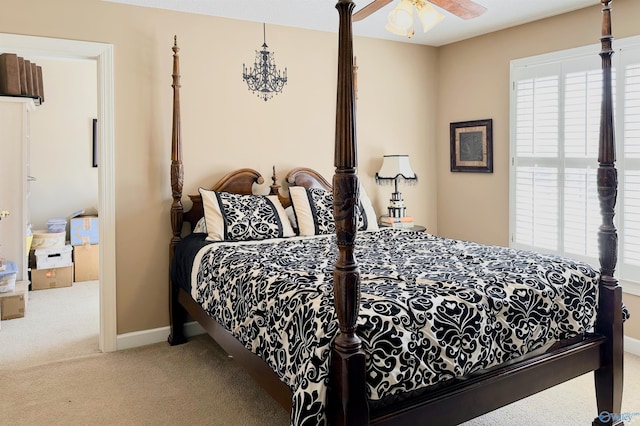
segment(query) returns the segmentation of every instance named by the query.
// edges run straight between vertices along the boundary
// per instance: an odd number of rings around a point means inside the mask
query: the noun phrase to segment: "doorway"
[[[57,59],[92,60],[96,62],[97,74],[97,99],[98,103],[97,114],[98,156],[100,160],[98,171],[98,200],[100,244],[99,249],[99,296],[100,314],[99,349],[103,352],[117,351],[116,340],[117,333],[116,318],[116,281],[115,258],[115,187],[114,148],[114,106],[113,45],[109,44],[0,33],[0,51],[16,53],[20,56],[31,57],[37,62],[38,58]]]

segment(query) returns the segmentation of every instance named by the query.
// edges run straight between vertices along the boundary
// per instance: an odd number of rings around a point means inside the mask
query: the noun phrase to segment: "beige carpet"
[[[171,347],[164,343],[113,353],[103,354],[26,369],[0,372],[0,382],[6,391],[0,399],[0,424],[23,425],[261,425],[287,425],[289,416],[272,400],[207,337],[201,336],[184,345]]]
[[[288,415],[207,336],[201,335],[182,346],[170,347],[166,342],[113,353],[96,355],[22,369],[0,371],[0,424],[5,425],[263,425],[288,425]],[[596,414],[592,375],[586,375],[574,380],[464,424],[469,426],[510,425],[588,425]],[[627,354],[625,369],[626,382],[623,411],[640,413],[640,358]],[[640,423],[640,414],[626,425]]]
[[[71,359],[86,355],[99,353],[99,281],[88,281],[75,283],[69,287],[30,291],[25,317],[2,321],[0,332],[0,370],[23,368],[66,359]],[[0,415],[0,425],[2,420]]]
[[[98,300],[98,281],[82,283],[74,283],[73,287],[30,292],[26,318],[3,321],[0,331],[0,425],[288,425],[288,414],[276,403],[207,336],[198,336],[185,345],[171,347],[165,343],[102,355],[98,350],[99,309]],[[468,422],[464,426],[541,425],[555,424],[574,425],[588,425],[596,414],[592,375],[586,375],[572,381]],[[626,423],[640,425],[640,358],[627,354],[625,369],[625,389],[623,412],[639,414]]]

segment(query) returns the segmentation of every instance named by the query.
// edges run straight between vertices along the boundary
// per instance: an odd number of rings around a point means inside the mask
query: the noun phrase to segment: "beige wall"
[[[623,301],[631,314],[631,318],[625,323],[625,334],[632,337],[636,339],[640,339],[640,297],[627,294],[623,294]]]
[[[171,125],[171,47],[174,33],[178,35],[181,59],[182,89],[182,130],[184,145],[185,193],[194,193],[199,186],[211,185],[226,172],[237,167],[252,167],[265,174],[266,182],[260,192],[266,192],[272,165],[276,166],[281,179],[290,167],[302,165],[315,168],[328,177],[332,175],[337,34],[267,26],[267,42],[275,53],[278,66],[288,68],[289,81],[284,92],[265,103],[247,91],[241,78],[242,63],[252,63],[263,38],[261,24],[121,5],[93,0],[4,0],[0,26],[3,32],[112,43],[114,47],[115,74],[117,309],[118,334],[168,325],[167,292],[170,188],[169,163]],[[436,234],[494,244],[508,245],[508,147],[509,63],[510,59],[598,42],[600,9],[596,7],[440,48],[358,38],[354,43],[359,68],[358,133],[361,178],[379,213],[386,207],[391,188],[377,187],[372,179],[383,154],[407,153],[421,181],[415,187],[401,187],[410,214]],[[450,174],[448,122],[481,119],[494,118],[494,174]],[[640,16],[640,1],[616,0],[614,7],[616,37],[637,34],[634,17]]]
[[[185,193],[196,193],[198,186],[211,185],[226,172],[239,167],[253,167],[265,175],[266,184],[259,191],[267,192],[272,165],[276,166],[281,180],[288,169],[301,165],[315,168],[330,178],[332,174],[337,62],[337,34],[267,26],[267,43],[276,54],[277,66],[288,68],[289,81],[283,93],[264,103],[248,91],[241,77],[242,63],[253,63],[255,51],[262,43],[262,24],[121,5],[97,0],[4,0],[0,24],[1,32],[110,43],[114,45],[115,83],[115,121],[117,309],[117,330],[118,334],[168,325],[168,243],[170,238],[169,209],[171,198],[169,176],[172,96],[171,85],[173,35],[178,35],[181,59],[182,89],[181,94],[185,173]],[[358,113],[360,177],[378,210],[386,205],[391,188],[375,186],[373,177],[385,154],[408,153],[421,182],[416,186],[401,188],[411,214],[422,224],[436,230],[436,179],[434,142],[436,73],[435,48],[359,38],[354,42],[359,68],[359,109]]]
[[[509,84],[510,60],[565,49],[598,43],[600,38],[601,7],[597,5],[571,13],[520,26],[439,48],[439,95],[436,140],[438,175],[437,213],[439,234],[447,237],[465,239],[490,244],[509,245]],[[449,171],[449,122],[493,118],[494,174],[481,174],[453,173]],[[640,35],[640,29],[637,24],[640,13],[640,2],[636,0],[613,0],[613,34],[618,38]],[[636,339],[640,338],[640,316],[637,312],[626,325],[626,333]],[[624,300],[630,306],[640,306],[640,297],[624,294]]]
[[[97,117],[97,71],[95,61],[48,60],[39,58],[36,62],[43,68],[43,84],[45,88],[45,102],[36,108],[31,115],[31,173],[37,180],[31,184],[31,196],[29,200],[31,212],[31,223],[35,229],[46,229],[46,221],[52,217],[67,217],[80,209],[98,208],[98,169],[92,167],[92,119]]]

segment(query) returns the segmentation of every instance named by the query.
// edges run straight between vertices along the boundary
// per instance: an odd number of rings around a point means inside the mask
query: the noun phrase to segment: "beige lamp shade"
[[[375,177],[377,184],[394,183],[395,189],[390,200],[390,204],[388,208],[388,216],[392,218],[402,218],[406,216],[406,208],[401,194],[398,189],[398,181],[402,180],[412,184],[417,183],[417,177],[410,165],[408,155],[384,155],[381,168]]]
[[[383,163],[379,171],[376,175],[376,180],[395,180],[401,177],[407,180],[418,179],[415,173],[411,168],[408,155],[385,155],[383,158]]]

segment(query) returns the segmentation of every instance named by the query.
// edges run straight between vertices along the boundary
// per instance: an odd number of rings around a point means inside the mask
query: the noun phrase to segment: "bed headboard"
[[[242,168],[230,172],[225,175],[214,185],[208,189],[214,191],[221,191],[242,194],[252,194],[254,184],[260,185],[264,183],[264,179],[262,175],[254,169],[248,168]],[[332,189],[331,184],[319,173],[312,169],[304,167],[297,167],[289,171],[285,178],[286,182],[291,186],[302,186],[308,188],[320,188],[328,190]],[[187,195],[192,203],[192,207],[188,211],[183,212],[182,223],[189,222],[192,231],[197,223],[204,215],[204,211],[202,201],[200,194]],[[291,205],[290,197],[282,195],[279,190],[281,186],[277,184],[277,178],[274,166],[272,178],[273,183],[270,187],[270,194],[277,195],[284,206],[287,207]]]
[[[291,170],[286,176],[286,182],[291,186],[302,186],[308,188],[320,188],[328,190],[332,190],[332,185],[319,173],[309,168],[302,167],[298,167]]]
[[[252,194],[253,184],[264,184],[264,179],[261,174],[254,170],[249,168],[241,168],[228,173],[219,180],[214,186],[208,189],[215,191],[222,191],[240,194]],[[189,222],[193,230],[199,219],[203,217],[204,213],[201,196],[198,194],[189,196],[193,204],[191,209],[184,214],[184,221]]]

